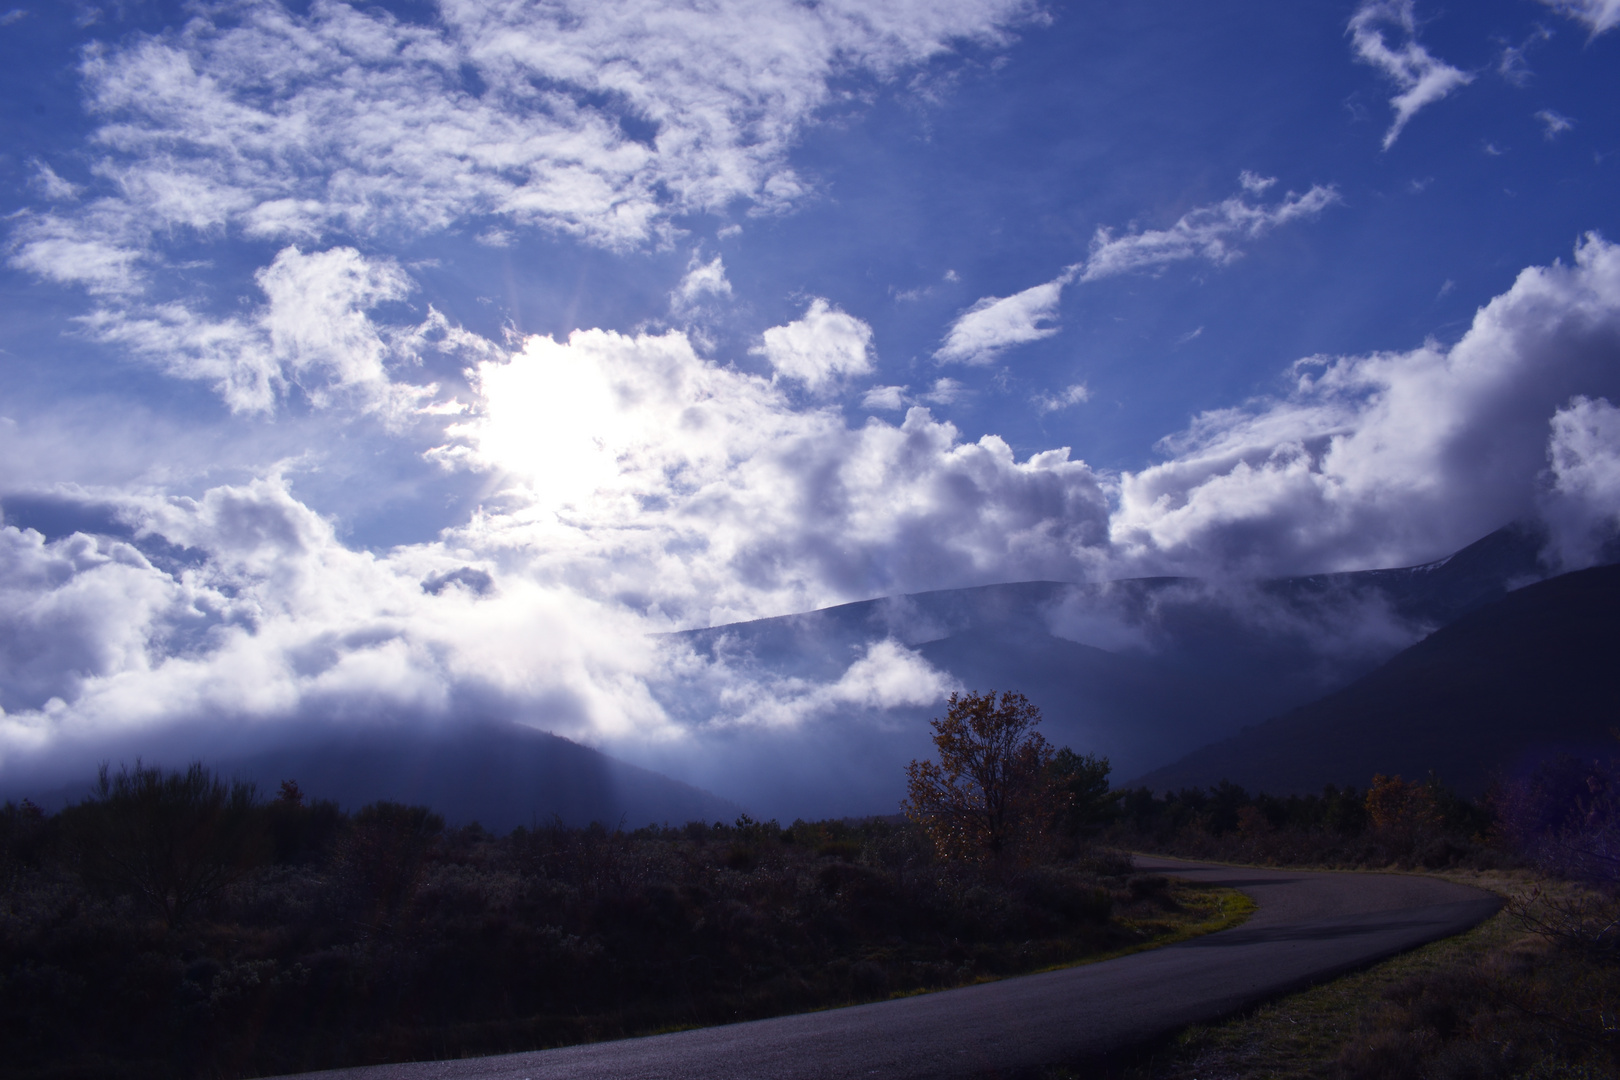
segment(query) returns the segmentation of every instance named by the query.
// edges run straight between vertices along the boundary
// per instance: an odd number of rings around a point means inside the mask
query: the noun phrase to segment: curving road
[[[1253,869],[1138,856],[1136,867],[1240,889],[1258,901],[1258,911],[1245,925],[1184,943],[1090,965],[892,1001],[657,1036],[486,1058],[361,1068],[308,1075],[359,1080],[698,1080],[802,1080],[856,1077],[951,1077],[1070,1061],[1129,1047],[1470,928],[1498,910],[1500,898],[1479,890],[1427,877]]]

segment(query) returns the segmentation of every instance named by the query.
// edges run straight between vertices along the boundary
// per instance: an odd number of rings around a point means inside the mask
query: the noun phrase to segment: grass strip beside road
[[[1516,911],[1576,895],[1578,888],[1524,872],[1445,872],[1434,876],[1498,892],[1510,905],[1471,931],[1421,947],[1368,968],[1257,1007],[1225,1021],[1187,1028],[1171,1037],[1103,1061],[1046,1068],[1033,1074],[1032,1080],[1211,1080],[1218,1078],[1397,1080],[1437,1077],[1528,1077],[1583,1080],[1614,1076],[1620,1060],[1620,970],[1529,930]]]

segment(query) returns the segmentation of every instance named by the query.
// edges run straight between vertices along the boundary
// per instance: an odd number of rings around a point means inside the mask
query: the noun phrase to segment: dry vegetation
[[[1509,907],[1471,932],[1424,947],[1361,972],[1279,1000],[1220,1023],[1193,1027],[1157,1044],[1108,1060],[1038,1071],[1042,1080],[1259,1080],[1490,1080],[1513,1077],[1595,1080],[1620,1074],[1620,1036],[1614,1011],[1620,1004],[1620,971],[1556,933],[1545,933],[1553,905],[1590,904],[1595,894],[1571,883],[1552,883],[1524,872],[1446,873],[1446,877],[1498,891],[1512,899]]]
[[[1317,799],[1252,798],[1232,785],[1157,799],[1143,793],[1128,794],[1110,836],[1156,850],[1252,863],[1428,872],[1497,892],[1508,900],[1504,910],[1474,930],[1215,1024],[1188,1029],[1167,1040],[1112,1059],[1041,1070],[1044,1080],[1227,1080],[1233,1078],[1352,1080],[1489,1080],[1514,1077],[1589,1079],[1620,1074],[1620,781],[1620,764],[1564,758],[1470,806],[1438,786],[1377,777],[1367,795],[1330,790]]]
[[[448,829],[428,808],[379,803],[348,816],[289,787],[268,803],[197,768],[180,774],[148,769],[112,776],[92,798],[52,816],[24,804],[0,812],[0,1077],[228,1077],[528,1049],[804,1010],[936,989],[1096,958],[1230,925],[1246,911],[1242,899],[1133,874],[1121,856],[1080,843],[1048,847],[1042,860],[944,860],[919,825],[901,821],[700,824],[626,831],[544,826],[497,837],[475,827]]]

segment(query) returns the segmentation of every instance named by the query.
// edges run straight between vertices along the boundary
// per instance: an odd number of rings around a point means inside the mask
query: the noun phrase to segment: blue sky
[[[644,643],[646,635],[900,592],[1034,578],[1085,580],[1163,572],[1247,576],[1410,564],[1440,556],[1517,517],[1542,516],[1552,528],[1549,566],[1579,566],[1620,508],[1620,4],[1612,0],[1211,4],[724,0],[711,3],[142,3],[25,3],[0,11],[0,209],[5,231],[0,281],[0,592],[0,769],[180,723],[269,731],[334,717],[507,715],[616,748],[699,737],[664,704],[671,679],[712,685],[716,725],[792,725],[841,704],[926,704],[949,687],[903,647],[859,658],[834,688],[744,686]]]

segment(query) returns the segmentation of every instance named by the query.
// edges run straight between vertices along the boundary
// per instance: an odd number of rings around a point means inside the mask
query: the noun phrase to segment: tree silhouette
[[[945,717],[931,721],[939,762],[913,760],[907,767],[908,795],[902,810],[925,829],[943,858],[1000,860],[1012,856],[1041,836],[1053,813],[1047,774],[1054,753],[1051,746],[1035,729],[1041,721],[1040,711],[1021,693],[1003,692],[998,700],[994,690],[984,693],[952,694]]]
[[[1051,761],[1048,770],[1056,801],[1054,822],[1061,834],[1074,838],[1090,835],[1119,817],[1119,801],[1124,792],[1111,792],[1109,779],[1111,764],[1108,758],[1090,754],[1078,754],[1066,746],[1058,750]]]
[[[81,872],[91,883],[130,895],[173,927],[183,921],[198,904],[211,899],[234,881],[260,856],[255,787],[250,783],[221,781],[199,762],[182,771],[168,772],[139,762],[112,775],[104,764],[92,797],[68,812],[69,834],[79,858]]]

